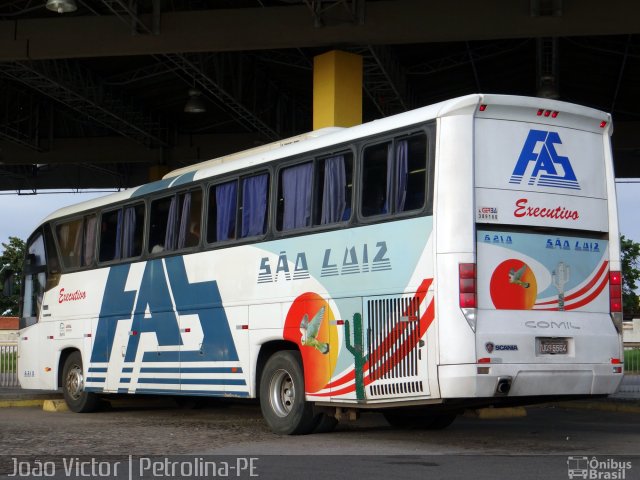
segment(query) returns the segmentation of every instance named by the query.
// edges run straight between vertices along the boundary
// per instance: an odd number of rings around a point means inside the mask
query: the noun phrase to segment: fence
[[[635,398],[640,398],[640,343],[636,342],[628,342],[624,344],[624,372],[625,374],[622,383],[618,389],[618,393]]]
[[[19,385],[17,371],[17,344],[13,343],[0,343],[0,387],[18,387]]]

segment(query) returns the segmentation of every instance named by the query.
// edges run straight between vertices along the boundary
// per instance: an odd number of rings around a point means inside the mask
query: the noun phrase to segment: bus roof
[[[559,101],[532,97],[486,94],[471,94],[384,118],[349,128],[326,128],[206,161],[172,171],[160,180],[59,209],[45,218],[42,223],[61,217],[105,206],[175,186],[224,174],[234,171],[319,149],[342,145],[351,141],[446,116],[465,114],[475,114],[478,104],[484,103],[509,107],[519,107],[542,108],[563,111],[579,117],[588,117],[610,122],[610,115],[599,110]]]

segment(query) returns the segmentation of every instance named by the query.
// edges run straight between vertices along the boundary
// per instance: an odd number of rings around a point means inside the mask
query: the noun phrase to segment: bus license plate
[[[568,341],[565,339],[540,339],[539,348],[539,354],[549,354],[553,355],[558,354],[568,354]]]

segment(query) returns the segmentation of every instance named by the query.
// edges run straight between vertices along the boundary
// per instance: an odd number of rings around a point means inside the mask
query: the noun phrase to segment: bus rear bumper
[[[623,377],[622,373],[616,373],[610,364],[569,364],[559,365],[523,364],[495,364],[489,365],[463,364],[461,365],[439,365],[439,383],[441,398],[511,397],[573,395],[605,395],[615,393]]]

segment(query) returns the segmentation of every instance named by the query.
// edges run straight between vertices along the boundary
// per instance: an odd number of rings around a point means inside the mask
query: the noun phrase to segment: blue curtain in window
[[[343,219],[346,206],[345,195],[346,177],[344,157],[343,155],[326,159],[324,163],[324,181],[322,199],[321,220],[321,224],[328,224],[337,222]]]
[[[264,174],[243,179],[242,194],[242,203],[243,207],[242,214],[241,237],[243,238],[263,234],[264,230],[267,202],[267,192],[268,174]]]
[[[408,169],[408,144],[407,140],[402,140],[397,142],[396,147],[396,161],[395,165],[396,175],[396,211],[399,212],[404,211],[405,204],[407,193]]]
[[[114,259],[118,259],[122,258],[122,241],[123,219],[123,212],[121,208],[117,214],[116,240],[116,246],[115,250]]]
[[[179,230],[177,248],[180,249],[184,248],[186,244],[187,235],[189,230],[190,210],[191,204],[191,192],[187,192],[184,196],[182,205],[182,209],[180,219],[180,226]]]
[[[136,225],[136,213],[134,207],[127,207],[124,212],[123,237],[123,246],[122,248],[123,258],[133,257],[137,252],[134,251],[134,245]],[[120,216],[119,218],[119,224],[120,222]]]
[[[216,204],[216,241],[224,241],[229,239],[235,237],[237,186],[237,182],[235,181],[215,186]]]
[[[169,211],[167,217],[167,224],[165,234],[164,250],[173,250],[176,248],[177,238],[178,202],[177,198],[175,195],[171,200]]]
[[[284,208],[283,221],[283,231],[310,225],[311,209],[312,174],[313,166],[310,162],[299,165],[284,170],[282,175]]]

